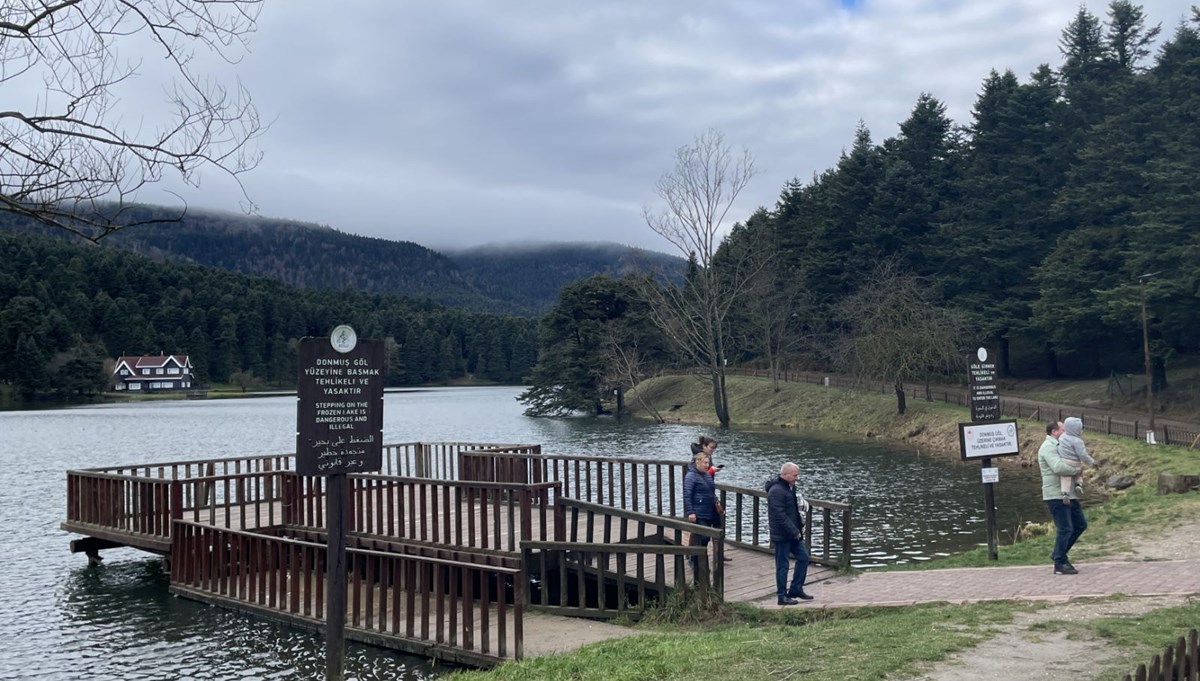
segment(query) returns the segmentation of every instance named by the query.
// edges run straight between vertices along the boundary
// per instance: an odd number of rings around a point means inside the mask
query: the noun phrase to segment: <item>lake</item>
[[[0,599],[6,615],[0,619],[0,681],[23,679],[323,679],[324,637],[170,596],[161,559],[130,549],[105,550],[103,566],[89,569],[85,556],[68,554],[69,535],[58,528],[65,515],[65,470],[118,464],[294,452],[296,401],[294,396],[245,399],[122,403],[49,410],[0,412],[0,459],[6,470],[0,485],[0,519],[6,531],[0,544]],[[453,441],[542,444],[544,453],[688,459],[688,444],[704,433],[721,441],[714,459],[725,465],[720,481],[758,487],[788,459],[801,467],[800,485],[806,496],[855,504],[854,564],[864,566],[919,560],[964,550],[985,541],[982,489],[978,464],[964,464],[949,456],[921,454],[892,445],[803,437],[782,430],[717,432],[709,428],[608,419],[536,419],[524,417],[513,386],[394,391],[385,395],[384,442]],[[365,646],[348,646],[346,679],[423,679],[437,676],[446,666]],[[1012,529],[1020,520],[1045,518],[1036,471],[1005,469],[996,491],[1000,528]]]

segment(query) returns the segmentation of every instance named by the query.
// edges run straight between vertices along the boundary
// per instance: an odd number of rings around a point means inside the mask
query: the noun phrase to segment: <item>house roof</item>
[[[173,364],[182,368],[192,368],[189,355],[174,354],[172,355],[134,356],[122,356],[117,359],[116,367],[118,371],[123,364],[128,368],[132,369],[153,368],[163,368],[169,364]]]

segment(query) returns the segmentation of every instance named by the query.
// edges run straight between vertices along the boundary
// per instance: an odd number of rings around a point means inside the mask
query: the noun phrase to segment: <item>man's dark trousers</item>
[[[1081,503],[1077,500],[1073,500],[1068,504],[1059,499],[1045,501],[1052,516],[1056,529],[1056,535],[1052,557],[1055,564],[1069,563],[1069,552],[1080,536],[1087,528],[1088,524],[1083,512]]]
[[[774,541],[774,550],[776,569],[777,595],[781,599],[791,595],[799,594],[803,589],[809,565],[810,558],[808,549],[804,542],[798,538],[787,542]],[[789,590],[787,580],[791,558],[796,560],[795,572]]]

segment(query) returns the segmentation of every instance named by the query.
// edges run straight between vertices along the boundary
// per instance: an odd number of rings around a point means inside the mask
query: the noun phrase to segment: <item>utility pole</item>
[[[1147,407],[1149,414],[1149,423],[1146,438],[1147,444],[1156,444],[1154,435],[1155,427],[1155,414],[1153,394],[1153,380],[1148,335],[1148,321],[1145,288],[1145,280],[1160,273],[1156,272],[1142,275],[1138,277],[1140,292],[1142,330],[1143,332],[1144,367],[1147,384]]]

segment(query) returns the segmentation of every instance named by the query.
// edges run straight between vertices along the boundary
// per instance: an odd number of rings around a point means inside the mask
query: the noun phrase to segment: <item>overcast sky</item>
[[[742,220],[757,206],[773,206],[785,182],[833,166],[861,118],[877,142],[895,135],[923,90],[943,100],[955,122],[966,125],[981,83],[991,69],[1012,69],[1023,83],[1040,62],[1059,66],[1058,38],[1080,5],[1070,0],[358,0],[267,0],[250,53],[235,70],[272,126],[260,143],[265,160],[244,182],[262,215],[322,223],[349,232],[445,248],[518,240],[604,240],[668,251],[672,248],[643,223],[641,208],[657,204],[652,185],[674,162],[674,150],[708,128],[718,129],[735,148],[748,147],[760,168],[733,219]],[[237,210],[234,188],[210,172],[199,191],[186,194],[192,206]],[[1188,9],[1188,2],[1144,2],[1150,24],[1161,22],[1168,36]],[[1091,0],[1089,10],[1103,18],[1108,5]]]

